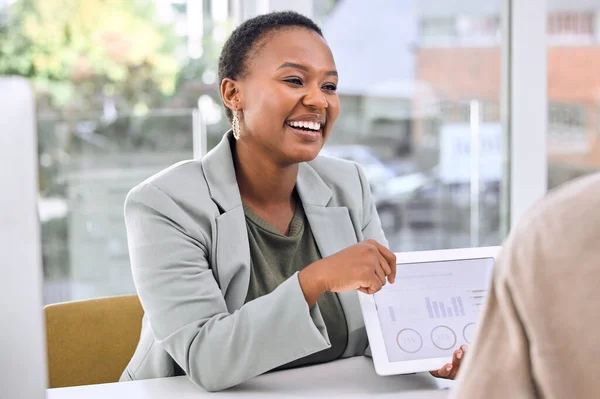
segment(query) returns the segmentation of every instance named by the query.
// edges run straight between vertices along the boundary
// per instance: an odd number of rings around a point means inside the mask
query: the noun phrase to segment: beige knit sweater
[[[570,183],[550,193],[532,208],[510,235],[505,244],[495,268],[491,290],[480,322],[475,341],[468,351],[451,394],[452,398],[600,398],[600,173]]]

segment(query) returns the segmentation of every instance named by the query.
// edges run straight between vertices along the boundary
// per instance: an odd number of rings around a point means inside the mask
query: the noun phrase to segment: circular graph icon
[[[463,336],[466,342],[469,344],[471,343],[475,327],[475,324],[473,323],[468,323],[463,329]]]
[[[442,325],[438,325],[432,330],[431,335],[431,339],[434,345],[438,348],[444,350],[448,350],[454,347],[457,340],[456,335],[453,330],[446,326]]]
[[[416,353],[422,348],[423,342],[421,335],[415,330],[410,328],[406,328],[399,331],[396,340],[399,348],[405,352],[410,353]]]

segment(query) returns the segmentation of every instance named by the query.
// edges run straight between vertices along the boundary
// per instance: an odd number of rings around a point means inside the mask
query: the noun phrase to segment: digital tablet
[[[387,284],[378,292],[373,295],[358,293],[376,372],[380,375],[402,374],[435,370],[450,362],[454,351],[462,345],[471,343],[479,315],[485,302],[494,264],[501,247],[474,248],[396,253],[397,261],[396,279],[394,284]]]

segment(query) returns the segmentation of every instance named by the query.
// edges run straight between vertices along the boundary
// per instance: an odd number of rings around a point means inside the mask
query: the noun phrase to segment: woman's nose
[[[320,87],[310,89],[304,97],[303,102],[305,105],[319,109],[324,109],[328,107],[328,102]]]

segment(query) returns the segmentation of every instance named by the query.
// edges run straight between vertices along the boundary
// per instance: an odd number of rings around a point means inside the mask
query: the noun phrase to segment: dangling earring
[[[239,119],[237,114],[237,110],[236,110],[234,111],[233,112],[232,124],[233,134],[234,137],[237,141],[240,137],[240,128]]]

